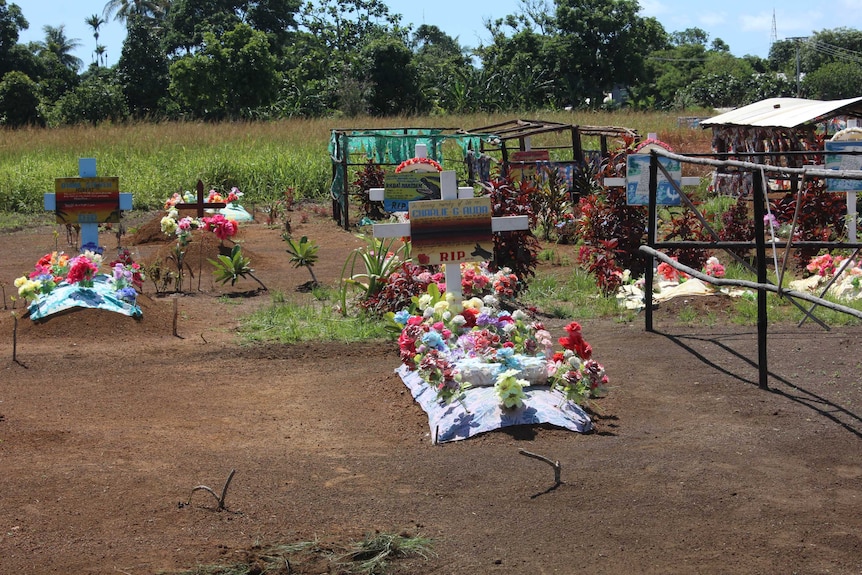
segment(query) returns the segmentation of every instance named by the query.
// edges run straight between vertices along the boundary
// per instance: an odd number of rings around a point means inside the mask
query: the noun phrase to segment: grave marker
[[[423,242],[449,243],[458,242],[465,246],[459,234],[461,230],[457,224],[466,207],[469,216],[486,214],[472,214],[473,209],[482,211],[482,206],[487,206],[487,215],[491,215],[489,198],[473,198],[473,187],[457,188],[457,173],[453,171],[440,172],[441,200],[419,200],[410,203],[411,221],[403,223],[381,224],[373,224],[373,235],[378,238],[411,237],[412,214],[414,210],[431,212],[425,217],[434,218],[435,224],[423,231]],[[447,260],[437,257],[444,264],[446,289],[460,301],[462,294],[461,285],[460,262],[484,261],[492,255],[493,246],[487,250],[471,235],[478,230],[478,225],[465,229],[470,249],[456,249]],[[490,217],[490,232],[527,230],[529,226],[529,216]],[[458,215],[453,215],[453,209],[458,209]]]
[[[120,221],[122,211],[132,209],[132,193],[119,193],[119,177],[96,177],[96,160],[92,158],[79,158],[79,178],[55,178],[55,192],[44,194],[43,204],[45,210],[55,212],[58,223],[80,226],[81,232],[80,238],[81,246],[90,244],[99,246],[98,229],[100,223],[115,223]]]
[[[173,206],[178,210],[185,209],[195,209],[198,218],[203,218],[206,209],[217,209],[226,207],[226,202],[206,202],[204,198],[204,187],[202,181],[198,180],[196,187],[196,202],[192,203],[178,203]]]

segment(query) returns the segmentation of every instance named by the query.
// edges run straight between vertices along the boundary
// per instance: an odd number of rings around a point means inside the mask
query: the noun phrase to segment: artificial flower
[[[523,406],[526,397],[523,388],[529,383],[522,379],[517,379],[518,369],[508,369],[498,375],[494,387],[496,393],[500,400],[503,407],[508,409],[519,408]]]

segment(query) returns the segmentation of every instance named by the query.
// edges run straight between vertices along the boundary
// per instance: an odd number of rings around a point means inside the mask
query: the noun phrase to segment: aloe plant
[[[314,273],[313,268],[318,259],[318,253],[319,247],[316,243],[309,241],[305,235],[297,242],[286,233],[281,236],[288,244],[287,252],[291,255],[290,262],[296,268],[304,267],[307,268],[311,276],[314,285],[320,285]]]
[[[266,286],[255,276],[251,267],[251,260],[243,255],[240,244],[236,244],[232,249],[230,255],[219,255],[217,260],[207,260],[216,267],[215,272],[216,280],[224,284],[230,281],[232,287],[239,278],[251,277],[260,285],[263,290],[267,291]]]

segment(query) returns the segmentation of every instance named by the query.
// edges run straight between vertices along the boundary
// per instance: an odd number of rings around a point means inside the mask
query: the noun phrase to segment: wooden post
[[[657,213],[658,164],[658,158],[655,152],[650,153],[649,179],[647,233],[647,245],[651,248],[655,248],[657,233],[656,227]],[[652,288],[654,280],[654,269],[655,259],[649,255],[645,271],[644,283],[645,305],[645,331],[654,332],[653,321],[653,297]]]
[[[762,173],[752,172],[753,180],[754,221],[757,267],[757,283],[762,284],[767,284],[767,266],[764,217],[765,213],[765,198]],[[757,324],[758,354],[759,385],[760,389],[768,389],[767,340],[768,323],[767,300],[767,290],[758,288],[757,297],[757,307],[758,311]]]

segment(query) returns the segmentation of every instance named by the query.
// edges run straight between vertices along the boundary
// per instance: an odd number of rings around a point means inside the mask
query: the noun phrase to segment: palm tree
[[[92,28],[94,37],[96,44],[97,65],[101,64],[99,56],[104,52],[104,48],[100,53],[99,48],[100,46],[98,42],[99,36],[99,27],[107,22],[95,13],[89,17],[85,19],[85,23]]]
[[[36,43],[41,51],[55,54],[62,65],[70,69],[77,71],[82,65],[82,61],[71,53],[81,45],[78,39],[71,39],[66,37],[65,32],[65,28],[62,24],[56,27],[48,25],[43,26],[43,30],[45,34],[45,41]]]
[[[106,46],[97,43],[95,50],[97,61],[97,65],[102,65],[107,66],[107,50]],[[101,63],[104,58],[104,64]]]
[[[158,21],[163,19],[170,4],[170,0],[109,0],[106,4],[103,12],[106,19],[110,19],[112,15],[114,19],[124,22],[132,15],[138,15],[150,20]]]

